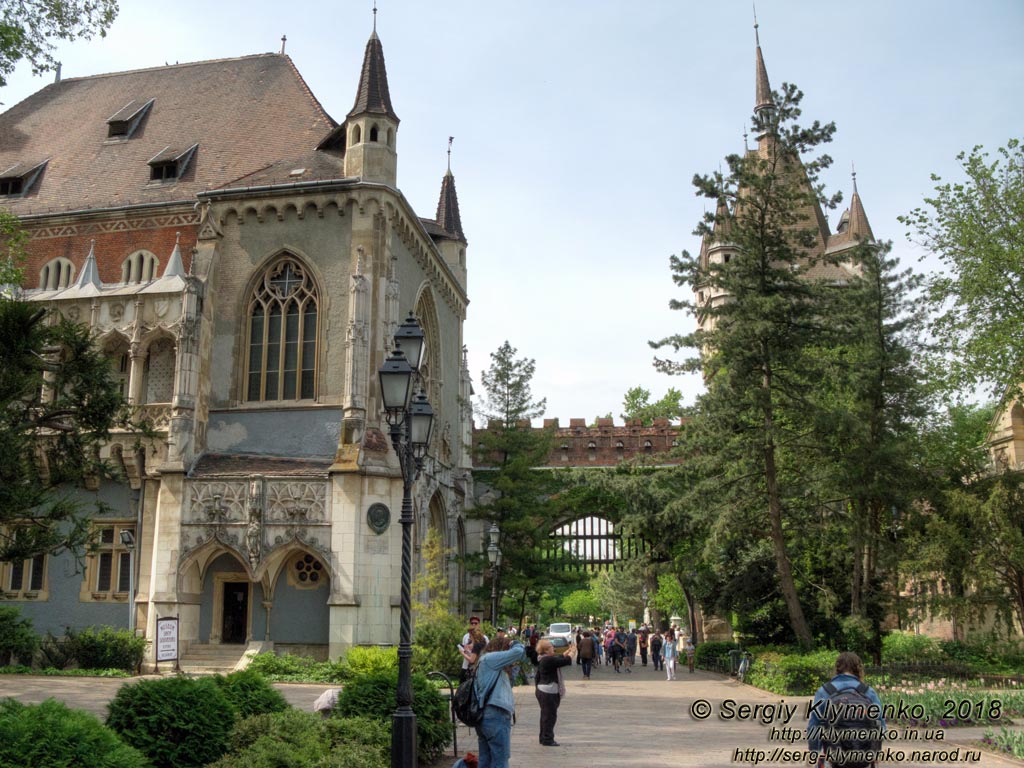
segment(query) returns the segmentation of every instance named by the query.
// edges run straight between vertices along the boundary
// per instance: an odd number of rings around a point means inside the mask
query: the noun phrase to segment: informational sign
[[[178,660],[178,637],[179,621],[178,617],[167,617],[157,619],[156,646],[156,662]]]

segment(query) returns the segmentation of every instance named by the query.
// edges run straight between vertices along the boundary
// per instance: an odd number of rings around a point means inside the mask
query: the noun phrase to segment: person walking
[[[477,696],[483,700],[488,690],[493,689],[487,699],[482,721],[475,727],[478,739],[479,768],[509,768],[512,720],[515,712],[513,692],[510,677],[506,669],[522,661],[526,656],[524,646],[503,634],[489,642],[480,656],[474,685]]]
[[[627,673],[631,673],[635,660],[638,642],[637,637],[636,630],[634,629],[626,635],[625,668]]]
[[[577,657],[582,668],[583,679],[589,680],[591,674],[593,662],[597,654],[597,644],[590,630],[585,630],[577,646]]]
[[[646,625],[640,629],[638,637],[638,645],[642,666],[646,667],[648,662],[649,632]]]
[[[691,639],[688,635],[685,639],[684,650],[687,660],[689,672],[694,674],[695,662],[695,647]]]
[[[557,719],[557,713],[561,699],[566,693],[561,668],[572,664],[576,653],[576,646],[572,644],[564,655],[555,655],[552,643],[546,639],[540,641],[537,646],[538,664],[535,692],[540,708],[540,722],[539,743],[544,746],[560,746],[554,738],[554,729]]]
[[[662,651],[663,641],[660,632],[654,630],[649,638],[649,644],[652,663],[655,671],[660,671],[663,667],[661,651]]]
[[[666,679],[670,681],[675,680],[675,669],[678,652],[675,634],[671,628],[667,630],[663,639],[662,654],[664,666],[666,673]]]

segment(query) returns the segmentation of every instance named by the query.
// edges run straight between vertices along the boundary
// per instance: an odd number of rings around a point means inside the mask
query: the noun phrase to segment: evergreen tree
[[[484,396],[478,406],[478,413],[487,421],[487,430],[478,437],[474,449],[475,462],[474,481],[479,488],[485,489],[470,516],[497,524],[500,531],[499,547],[503,556],[495,587],[500,605],[506,592],[516,602],[521,619],[528,601],[536,599],[547,584],[562,578],[559,574],[550,572],[545,563],[553,545],[548,535],[553,525],[549,497],[555,486],[551,472],[537,469],[546,463],[551,443],[551,433],[532,429],[530,419],[543,415],[546,400],[534,401],[530,385],[536,367],[533,359],[517,358],[517,350],[506,341],[491,356],[491,367],[482,373]],[[471,564],[482,570],[488,567],[485,555],[476,555]],[[485,583],[476,596],[482,600],[489,600],[490,584]]]
[[[0,297],[0,560],[20,561],[42,553],[56,553],[66,549],[80,554],[88,541],[89,522],[88,509],[66,492],[68,488],[109,472],[98,458],[99,447],[109,439],[112,428],[132,428],[119,387],[113,379],[110,362],[97,350],[87,328],[63,319],[53,324],[47,322],[47,309],[31,303]]]
[[[655,365],[669,373],[703,371],[708,389],[698,400],[695,418],[686,431],[698,437],[691,446],[702,453],[707,474],[720,493],[744,500],[740,508],[759,513],[750,519],[750,533],[767,530],[792,633],[801,646],[810,647],[813,641],[796,586],[789,546],[795,521],[786,518],[792,478],[785,477],[780,455],[796,436],[792,429],[793,416],[806,408],[808,390],[816,375],[805,352],[821,338],[825,304],[820,281],[809,279],[820,244],[820,206],[837,202],[823,199],[817,174],[832,162],[828,155],[808,156],[831,139],[835,124],[798,127],[802,95],[795,86],[785,84],[768,108],[760,108],[753,117],[760,144],[756,150],[727,157],[728,172],[693,178],[698,193],[718,202],[716,213],[708,215],[697,230],[707,241],[730,244],[730,259],[712,260],[705,249],[696,259],[685,252],[671,261],[675,283],[691,288],[697,300],[672,302],[674,308],[689,310],[704,321],[695,333],[670,336],[652,345],[699,349],[701,355],[681,363],[659,359]]]

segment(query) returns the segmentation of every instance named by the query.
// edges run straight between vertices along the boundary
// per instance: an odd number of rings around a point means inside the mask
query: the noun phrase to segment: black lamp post
[[[391,761],[392,768],[417,768],[416,721],[412,707],[411,664],[411,589],[413,513],[411,491],[414,482],[422,468],[433,425],[433,411],[422,390],[412,397],[413,379],[417,378],[425,334],[411,314],[395,333],[395,349],[379,371],[381,394],[393,448],[398,456],[403,480],[403,497],[400,521],[402,528],[401,603],[400,609],[401,623],[398,653],[399,672],[396,696],[397,707],[393,715]]]
[[[488,559],[491,565],[490,572],[492,584],[491,593],[491,623],[497,628],[497,575],[501,564],[502,554],[498,544],[500,539],[500,530],[496,522],[492,522],[489,531],[489,544],[487,548]]]

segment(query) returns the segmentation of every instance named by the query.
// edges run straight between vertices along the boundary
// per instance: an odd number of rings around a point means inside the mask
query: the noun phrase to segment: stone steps
[[[221,645],[217,644],[193,644],[178,662],[183,673],[204,675],[227,674],[234,671],[246,650],[246,646],[242,644]]]

